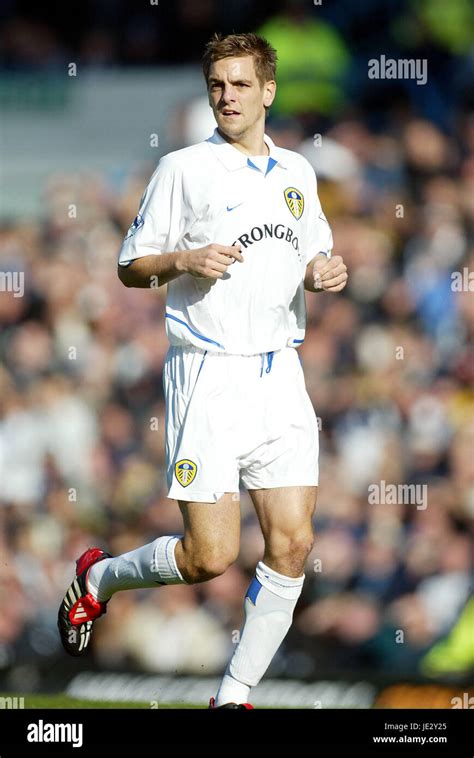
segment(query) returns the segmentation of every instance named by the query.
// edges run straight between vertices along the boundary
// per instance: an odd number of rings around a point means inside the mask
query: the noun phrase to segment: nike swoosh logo
[[[240,203],[232,207],[227,206],[227,210],[228,212],[233,210],[243,204],[243,202]]]

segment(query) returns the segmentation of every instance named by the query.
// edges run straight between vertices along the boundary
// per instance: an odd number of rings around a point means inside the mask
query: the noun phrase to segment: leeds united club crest
[[[284,192],[285,199],[288,207],[293,216],[298,220],[302,216],[304,208],[304,199],[303,195],[300,191],[293,187],[288,187]]]
[[[190,460],[186,459],[182,459],[175,464],[175,474],[178,481],[184,488],[191,484],[194,479],[196,475],[197,469],[197,465]]]

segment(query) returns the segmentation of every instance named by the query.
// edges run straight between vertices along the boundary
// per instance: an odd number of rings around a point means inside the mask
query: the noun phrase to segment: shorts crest
[[[304,196],[300,191],[293,187],[290,187],[286,189],[285,188],[284,193],[285,199],[288,207],[293,216],[298,220],[302,216],[304,208]]]
[[[189,459],[182,459],[175,464],[175,474],[178,481],[184,488],[190,485],[195,478],[197,471],[197,465]]]

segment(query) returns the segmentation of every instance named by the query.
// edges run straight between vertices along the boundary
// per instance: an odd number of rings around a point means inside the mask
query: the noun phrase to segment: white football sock
[[[87,578],[87,586],[89,591],[96,600],[107,601],[115,592],[128,589],[156,587],[160,584],[175,584],[186,583],[179,570],[175,558],[175,546],[181,537],[175,536],[163,536],[153,542],[126,553],[113,558],[104,559],[93,565],[89,571]]]
[[[216,699],[216,708],[226,703],[247,703],[251,687],[242,683],[233,678],[229,673],[226,673],[223,678]]]
[[[229,702],[248,702],[250,688],[257,685],[265,672],[291,626],[294,609],[301,593],[305,576],[294,578],[285,576],[275,571],[260,561],[256,570],[256,575],[249,587],[244,603],[245,619],[240,636],[240,640],[228,667],[216,697],[216,707]]]

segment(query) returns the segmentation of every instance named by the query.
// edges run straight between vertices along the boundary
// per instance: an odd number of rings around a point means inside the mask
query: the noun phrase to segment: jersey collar
[[[217,157],[230,172],[241,168],[248,167],[248,156],[235,148],[224,139],[216,128],[212,136],[206,140],[212,150]],[[286,169],[287,167],[284,160],[282,160],[280,149],[276,146],[268,135],[264,134],[264,140],[269,149],[269,157],[282,168]]]

